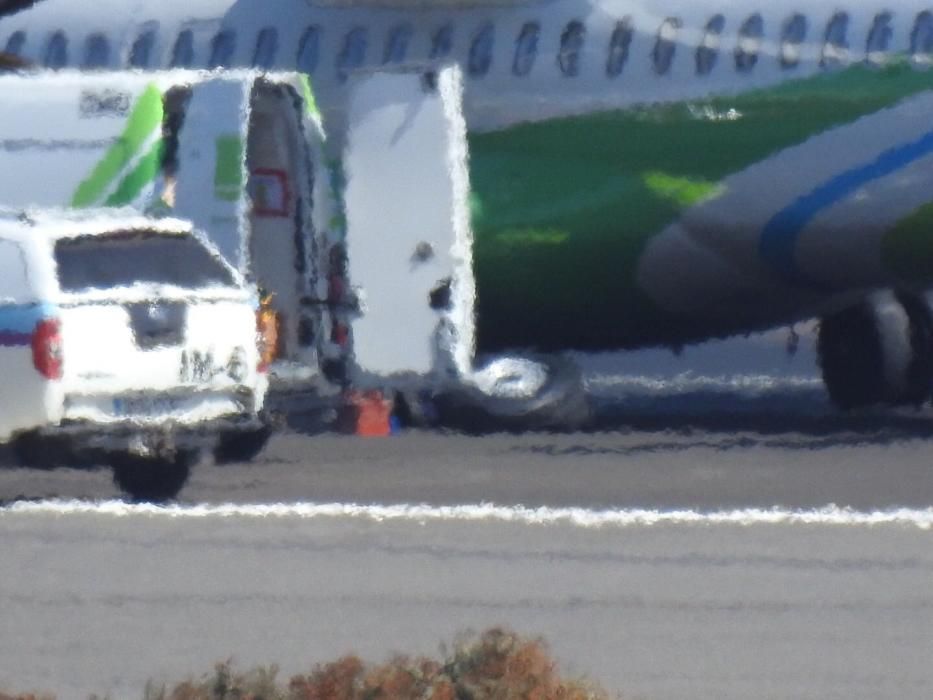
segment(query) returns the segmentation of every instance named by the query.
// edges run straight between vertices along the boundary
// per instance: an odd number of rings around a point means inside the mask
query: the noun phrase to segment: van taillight
[[[258,371],[263,372],[268,371],[270,363],[275,359],[278,339],[277,316],[275,310],[268,306],[263,306],[256,312],[256,323],[257,341],[259,353]]]
[[[62,377],[63,361],[62,342],[60,324],[58,319],[44,319],[38,322],[33,332],[31,342],[34,366],[40,374],[49,379],[57,380]]]

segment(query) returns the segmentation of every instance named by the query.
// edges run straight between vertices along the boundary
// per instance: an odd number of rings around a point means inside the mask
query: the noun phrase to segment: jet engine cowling
[[[881,292],[856,305],[824,318],[820,323],[817,351],[825,385],[833,402],[844,410],[879,404],[895,405],[910,404],[919,405],[929,399],[933,382],[933,315],[926,300],[918,295]]]

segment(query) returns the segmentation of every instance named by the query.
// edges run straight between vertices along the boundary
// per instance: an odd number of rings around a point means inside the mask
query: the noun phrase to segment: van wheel
[[[272,429],[269,425],[249,430],[231,431],[222,433],[214,450],[214,462],[218,465],[227,464],[235,462],[248,462],[258,456],[264,448],[272,434]]]
[[[192,463],[195,461],[196,453],[184,451],[169,457],[154,457],[120,453],[110,456],[114,483],[135,502],[144,502],[159,503],[174,499],[185,484],[189,476]]]

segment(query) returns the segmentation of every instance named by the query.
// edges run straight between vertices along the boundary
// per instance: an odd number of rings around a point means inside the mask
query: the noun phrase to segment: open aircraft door
[[[349,279],[359,301],[360,312],[352,324],[353,351],[358,381],[390,384],[403,378],[439,372],[464,375],[470,371],[474,349],[474,284],[468,202],[469,188],[465,123],[462,114],[462,83],[460,70],[452,66],[435,73],[380,72],[354,77],[350,92],[343,164],[346,180],[347,254]]]

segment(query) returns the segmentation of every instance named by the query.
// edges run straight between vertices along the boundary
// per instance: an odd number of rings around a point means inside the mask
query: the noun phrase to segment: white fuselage
[[[315,0],[101,0],[90,5],[79,0],[44,0],[31,9],[0,20],[0,45],[39,65],[118,68],[136,65],[152,69],[181,62],[189,67],[252,66],[309,72],[325,106],[336,105],[348,73],[385,64],[453,60],[461,64],[467,77],[465,114],[471,130],[490,130],[516,122],[625,106],[687,100],[747,91],[819,72],[826,65],[866,60],[882,61],[888,53],[908,53],[925,39],[924,3],[912,0],[891,3],[859,1],[845,5],[827,0],[808,2],[805,8],[779,3],[690,0],[546,0],[535,2],[416,3],[412,2],[319,2]],[[145,42],[145,61],[134,44]]]

